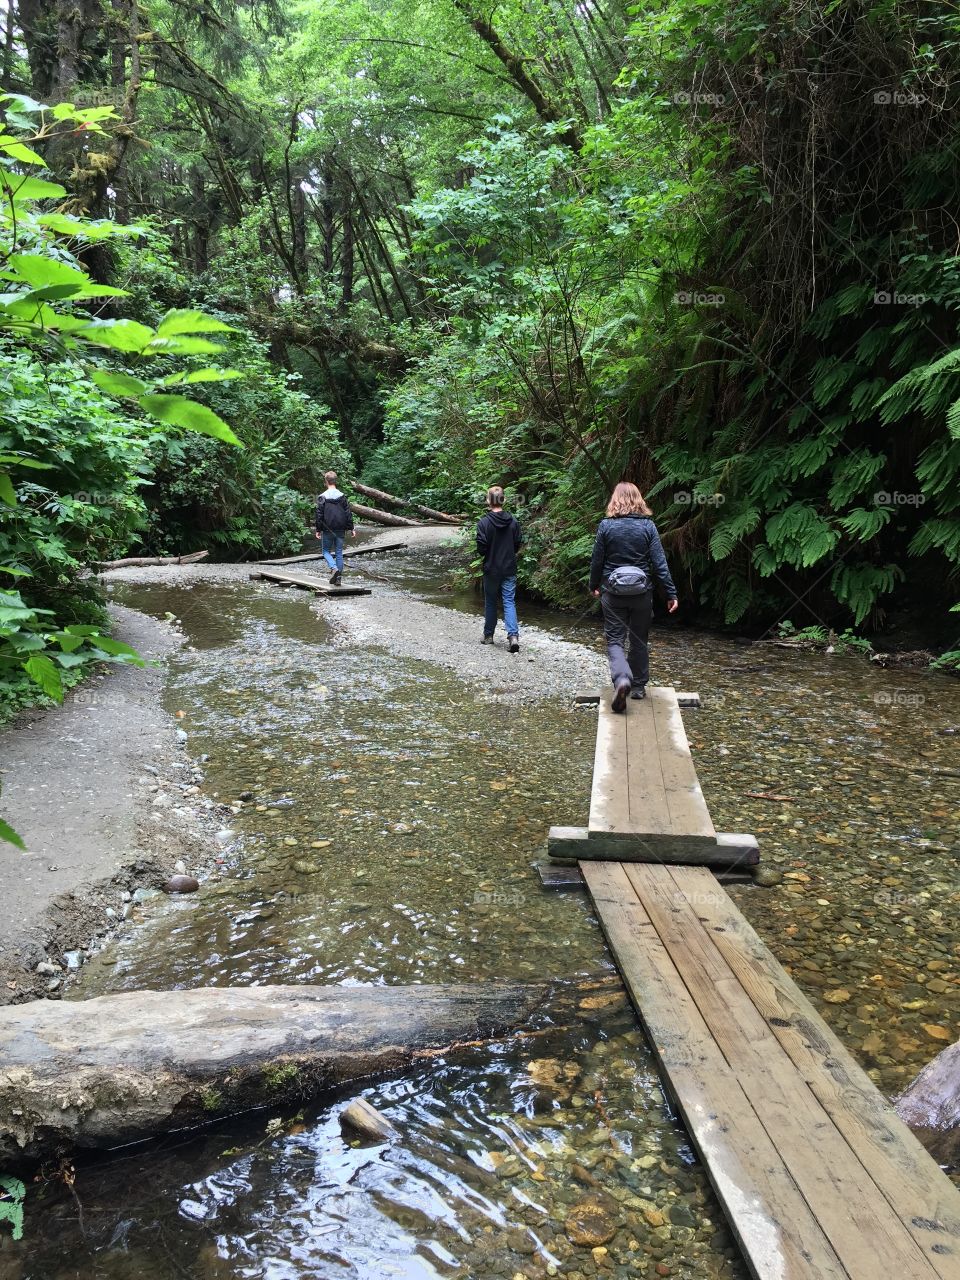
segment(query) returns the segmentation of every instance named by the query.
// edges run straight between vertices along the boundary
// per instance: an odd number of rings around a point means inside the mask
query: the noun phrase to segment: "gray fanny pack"
[[[645,569],[634,566],[619,566],[611,571],[605,583],[606,589],[616,596],[631,596],[644,594],[650,590],[652,585],[649,575]]]

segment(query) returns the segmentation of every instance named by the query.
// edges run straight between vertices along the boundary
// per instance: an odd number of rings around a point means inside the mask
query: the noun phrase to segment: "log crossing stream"
[[[579,850],[580,868],[607,941],[673,1095],[752,1273],[759,1280],[873,1280],[886,1273],[918,1280],[960,1280],[960,1195],[768,950],[706,866],[678,864],[716,860],[716,835],[695,773],[673,689],[651,688],[645,701],[629,702],[620,716],[600,701],[589,828],[579,836],[550,842],[559,855]]]

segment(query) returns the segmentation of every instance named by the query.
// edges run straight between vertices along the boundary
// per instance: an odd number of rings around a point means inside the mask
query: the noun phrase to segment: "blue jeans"
[[[342,572],[344,565],[343,549],[344,543],[343,535],[327,529],[323,529],[321,546],[323,555],[328,565],[332,571]]]
[[[485,636],[493,636],[497,625],[498,615],[498,603],[502,600],[504,626],[509,636],[519,634],[519,629],[515,603],[516,587],[516,575],[501,579],[484,573],[483,581],[485,606],[484,631]]]

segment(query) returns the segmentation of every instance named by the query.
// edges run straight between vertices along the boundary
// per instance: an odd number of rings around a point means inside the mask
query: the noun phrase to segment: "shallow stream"
[[[205,763],[208,790],[238,807],[220,866],[195,897],[144,903],[142,924],[85,969],[74,996],[138,988],[255,983],[379,983],[561,978],[610,973],[609,959],[584,894],[543,892],[534,872],[549,825],[584,822],[593,756],[594,714],[554,700],[516,707],[495,687],[464,691],[453,675],[428,661],[331,643],[320,605],[273,587],[181,585],[117,588],[123,604],[180,619],[190,647],[173,659],[167,699]],[[340,1136],[335,1098],[292,1115],[274,1110],[81,1165],[73,1194],[51,1188],[34,1204],[25,1248],[0,1257],[2,1280],[262,1280],[566,1276],[746,1278],[705,1176],[660,1088],[650,1052],[623,1002],[616,998],[573,1027],[559,1027],[535,1044],[507,1041],[362,1090],[401,1134],[390,1146],[351,1149]],[[960,930],[957,909],[959,683],[937,675],[880,671],[863,660],[751,646],[670,626],[655,633],[654,681],[701,692],[703,710],[684,714],[700,777],[717,829],[756,833],[766,862],[786,872],[778,888],[730,887],[733,898],[885,1092],[892,1095],[960,1030]],[[474,599],[444,589],[447,552],[375,557],[368,570],[444,607],[477,609]],[[585,1201],[618,1227],[598,1251],[569,1225]],[[540,612],[538,624],[599,650],[596,623]]]

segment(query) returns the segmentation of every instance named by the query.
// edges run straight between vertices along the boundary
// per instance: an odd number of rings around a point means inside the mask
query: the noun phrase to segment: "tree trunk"
[[[355,503],[350,503],[351,510],[359,517],[376,523],[393,526],[416,527],[422,524],[422,522],[399,516]]]
[[[455,7],[462,13],[476,33],[487,45],[504,66],[519,91],[528,99],[539,117],[544,123],[559,124],[565,121],[565,114],[550,99],[543,89],[528,72],[528,60],[509,49],[500,34],[491,23],[481,16],[472,12],[466,0],[454,0]],[[582,146],[582,139],[575,127],[569,126],[557,137],[578,154]]]
[[[431,519],[454,524],[461,524],[459,517],[433,509],[408,499],[398,497],[369,486],[354,482],[353,487],[359,492],[366,496],[387,504],[410,508],[415,510]]]
[[[278,986],[127,992],[81,1001],[40,1001],[0,1008],[0,1164],[49,1158],[73,1148],[108,1148],[260,1105],[304,1098],[348,1081],[385,1073],[491,1038],[528,1023],[551,992],[546,985],[495,984],[334,987]]]

